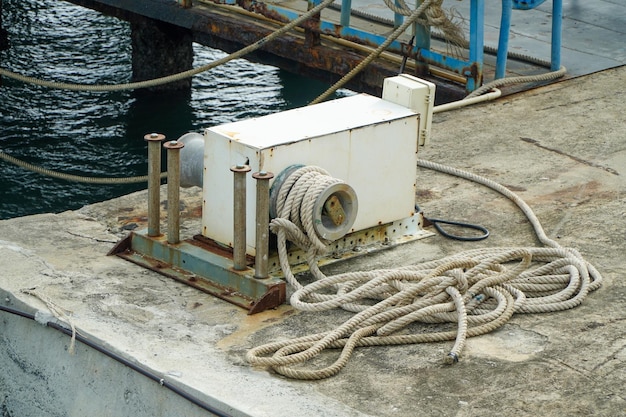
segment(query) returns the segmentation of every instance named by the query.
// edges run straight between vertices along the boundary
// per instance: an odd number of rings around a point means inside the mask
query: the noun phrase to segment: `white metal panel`
[[[415,113],[407,106],[364,94],[353,96],[330,101],[311,106],[294,109],[265,116],[232,123],[225,124],[211,128],[210,130],[236,141],[241,142],[260,149],[323,136],[334,133],[395,119]]]
[[[358,95],[320,104],[258,118],[223,125],[207,129],[205,133],[205,155],[203,235],[232,246],[233,226],[233,174],[230,170],[231,166],[248,162],[253,172],[264,170],[278,174],[292,164],[317,165],[329,171],[332,176],[348,183],[357,193],[359,209],[353,230],[359,230],[410,216],[414,212],[417,148],[416,133],[420,116],[405,107],[367,95]],[[255,180],[248,174],[247,187],[247,253],[255,255]]]

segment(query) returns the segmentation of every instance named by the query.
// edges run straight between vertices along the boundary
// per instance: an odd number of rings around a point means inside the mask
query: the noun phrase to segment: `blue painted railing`
[[[430,50],[430,30],[419,25],[415,25],[415,42],[411,51],[418,61],[441,68],[461,76],[466,80],[465,89],[470,92],[481,86],[483,81],[484,19],[485,0],[470,0],[470,27],[469,52],[467,60]],[[351,8],[351,0],[342,0],[339,24],[320,19],[315,31],[322,34],[349,39],[365,45],[376,47],[386,40],[384,36],[367,32],[350,26]],[[496,71],[496,79],[505,76],[511,16],[512,9],[528,10],[536,7],[545,0],[502,0],[502,12]],[[551,65],[553,70],[560,68],[560,56],[562,8],[562,0],[553,0],[552,37],[552,48]],[[300,12],[277,5],[264,3],[259,0],[252,0],[245,3],[262,5],[261,9],[269,11],[273,17],[278,16],[285,22],[292,21],[300,16]],[[407,45],[395,40],[386,50],[402,55],[406,55]],[[404,17],[394,12],[394,23],[396,27],[402,24]],[[217,3],[236,5],[238,0],[211,0]],[[323,0],[308,0],[311,8],[321,3]]]
[[[508,41],[510,29],[512,9],[529,10],[541,5],[545,0],[502,0],[502,9],[498,48],[495,77],[496,79],[504,77],[506,72],[506,64],[508,49]],[[562,21],[563,16],[562,9],[562,0],[553,0],[552,5],[552,21],[551,44],[551,70],[556,72],[560,67],[561,55],[560,57],[561,45]]]

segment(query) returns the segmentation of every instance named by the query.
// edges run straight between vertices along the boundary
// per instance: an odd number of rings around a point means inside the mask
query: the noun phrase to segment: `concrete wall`
[[[206,416],[211,414],[144,376],[92,348],[77,342],[75,354],[68,353],[70,338],[62,333],[31,320],[0,311],[0,417],[13,417],[45,416],[50,417],[81,416],[130,416],[137,417],[168,416]]]

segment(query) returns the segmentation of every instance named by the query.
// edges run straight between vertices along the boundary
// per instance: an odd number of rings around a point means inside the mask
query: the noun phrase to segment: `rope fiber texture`
[[[277,217],[270,222],[270,229],[278,238],[279,260],[287,282],[294,288],[300,289],[302,286],[293,275],[289,264],[287,250],[287,241],[291,241],[306,253],[307,261],[317,273],[321,273],[317,267],[317,259],[326,253],[328,241],[320,237],[314,229],[313,208],[319,195],[329,186],[342,181],[330,176],[326,170],[315,166],[305,166],[292,173],[280,187],[276,200],[276,209]]]
[[[542,74],[523,76],[500,78],[483,85],[472,92],[463,99],[468,99],[479,96],[495,88],[507,85],[549,81],[563,77],[567,73],[567,69],[563,65],[557,70]]]
[[[125,184],[147,182],[149,176],[117,177],[119,178],[107,177],[97,177],[81,176],[54,171],[26,162],[0,151],[0,158],[23,168],[40,174],[64,180],[92,184],[103,184],[107,185],[116,184]],[[167,172],[164,172],[159,175],[161,179],[167,178]]]
[[[356,347],[397,345],[454,340],[454,344],[444,360],[450,364],[458,361],[467,338],[491,332],[502,326],[516,313],[542,313],[566,310],[578,306],[588,294],[601,286],[602,276],[576,249],[563,247],[548,237],[530,207],[505,187],[481,176],[419,159],[418,166],[467,179],[489,187],[513,201],[527,217],[543,247],[515,248],[490,248],[465,251],[442,259],[399,268],[345,273],[326,277],[318,268],[317,261],[322,252],[316,243],[304,244],[299,240],[307,236],[304,232],[291,230],[283,226],[284,218],[272,221],[272,231],[278,234],[279,255],[284,274],[295,291],[290,298],[291,305],[298,310],[316,312],[339,308],[356,313],[333,330],[255,347],[247,352],[246,359],[252,365],[268,367],[282,375],[295,379],[316,380],[334,376],[345,366]],[[285,239],[293,236],[297,245],[306,247],[310,270],[316,281],[304,286],[293,277],[286,256]],[[319,355],[326,349],[341,349],[335,360]],[[424,324],[436,327],[432,332],[424,328]],[[314,360],[315,365],[305,365]]]
[[[385,49],[395,40],[403,34],[407,28],[417,20],[424,13],[431,7],[432,0],[423,0],[420,6],[410,13],[401,25],[396,28],[386,39],[361,62],[328,89],[310,103],[309,105],[320,103],[326,99],[336,91],[342,87],[354,77],[375,59],[382,54]]]

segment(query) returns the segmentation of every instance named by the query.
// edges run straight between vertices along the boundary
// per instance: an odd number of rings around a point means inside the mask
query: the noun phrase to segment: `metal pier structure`
[[[425,0],[417,0],[409,6],[402,0],[271,0],[144,0],[140,2],[124,0],[66,0],[130,22],[133,41],[133,81],[151,80],[190,70],[193,62],[192,41],[231,53],[258,43],[260,47],[245,54],[246,59],[271,65],[332,84],[359,69],[345,84],[347,88],[380,96],[384,78],[402,73],[414,74],[437,84],[439,104],[459,99],[491,80],[520,75],[539,75],[566,66],[568,76],[578,76],[626,64],[626,33],[622,27],[626,17],[626,6],[617,0],[603,0],[581,3],[577,0],[503,0],[497,4],[486,4],[485,0],[439,0],[429,12],[438,13],[429,24],[409,17]],[[182,79],[155,88],[159,90],[191,88],[190,78]],[[8,47],[5,37],[0,14],[0,48]],[[293,27],[278,36],[270,36],[286,25]],[[366,65],[362,65],[368,54],[377,56]],[[526,87],[510,87],[504,93],[522,90]],[[441,24],[443,14],[452,24]]]
[[[451,1],[443,1],[443,8],[460,26],[467,40],[464,45],[453,45],[441,36],[438,29],[413,24],[396,40],[390,43],[383,55],[372,62],[345,86],[354,90],[380,95],[383,79],[402,71],[430,79],[438,85],[438,102],[457,99],[474,90],[486,81],[511,75],[529,75],[558,69],[563,62],[562,32],[575,30],[565,14],[575,15],[571,20],[605,30],[600,34],[618,50],[597,58],[605,68],[622,64],[625,54],[618,20],[600,27],[593,16],[586,23],[581,16],[589,16],[588,6],[561,0],[504,0],[499,4],[486,6],[485,0]],[[359,65],[368,54],[383,43],[394,29],[401,25],[405,17],[389,8],[384,0],[340,0],[299,26],[249,54],[246,58],[331,83],[335,82]],[[67,0],[76,4],[103,12],[134,23],[147,21],[147,35],[138,35],[150,39],[152,27],[165,25],[164,33],[178,33],[174,49],[192,41],[229,52],[233,52],[262,39],[321,3],[321,0],[293,0],[264,2],[255,0],[146,0],[137,3],[124,0]],[[623,6],[604,1],[593,7],[596,14],[605,12],[612,15],[623,13]],[[567,52],[584,53],[584,48],[568,46]],[[519,40],[535,42],[519,48]],[[145,60],[154,59],[155,53],[148,54]],[[146,80],[151,74],[136,75]],[[169,74],[182,68],[171,68]]]

